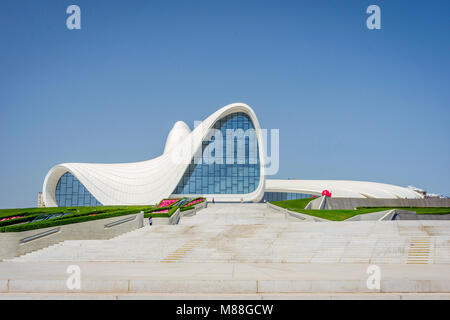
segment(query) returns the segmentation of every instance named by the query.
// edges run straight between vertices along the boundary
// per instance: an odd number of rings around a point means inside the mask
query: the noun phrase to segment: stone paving
[[[166,298],[201,297],[208,292],[219,297],[252,298],[262,299],[275,296],[302,299],[311,297],[305,294],[318,294],[316,298],[339,299],[344,292],[351,298],[371,297],[376,299],[378,294],[392,294],[384,297],[399,299],[423,297],[432,294],[441,299],[450,299],[450,221],[363,221],[341,222],[305,222],[269,208],[263,204],[209,204],[207,208],[199,211],[195,216],[182,218],[179,225],[148,226],[122,235],[110,240],[90,240],[68,241],[0,263],[0,298],[51,298],[60,293],[62,298],[77,294],[107,294],[101,297],[117,299],[131,297],[154,298],[159,294],[167,294]],[[66,288],[67,265],[80,265],[83,277],[83,289],[74,292]],[[381,268],[381,289],[373,290],[367,287],[367,267],[374,264]],[[29,297],[25,293],[39,295]]]
[[[228,263],[232,262],[241,263],[345,263],[396,264],[416,263],[425,264],[450,264],[450,221],[369,221],[347,222],[305,222],[268,208],[263,204],[214,204],[198,212],[196,216],[182,218],[179,225],[145,227],[109,240],[92,240],[68,241],[10,260],[11,261],[109,261],[173,262]]]

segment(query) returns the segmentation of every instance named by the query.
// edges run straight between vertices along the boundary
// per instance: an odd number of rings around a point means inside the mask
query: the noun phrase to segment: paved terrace
[[[303,222],[268,208],[263,204],[210,204],[207,208],[198,212],[196,216],[182,218],[179,225],[145,227],[109,240],[66,241],[51,247],[0,263],[0,292],[19,294],[30,293],[47,293],[71,294],[65,285],[67,266],[73,264],[81,265],[83,276],[83,286],[80,292],[86,294],[107,294],[116,298],[120,295],[144,294],[146,298],[161,294],[202,294],[206,293],[239,295],[246,294],[253,298],[280,294],[284,297],[292,294],[299,298],[308,293],[316,293],[331,297],[337,297],[341,294],[387,294],[396,298],[417,294],[441,294],[448,299],[450,291],[450,221],[368,221],[346,222]],[[381,290],[367,290],[366,281],[368,276],[366,270],[369,264],[378,264],[382,273]]]

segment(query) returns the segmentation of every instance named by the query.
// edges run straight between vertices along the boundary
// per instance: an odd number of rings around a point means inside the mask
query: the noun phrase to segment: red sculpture
[[[322,192],[322,196],[332,197],[330,196],[332,196],[331,192],[327,190],[323,190]]]

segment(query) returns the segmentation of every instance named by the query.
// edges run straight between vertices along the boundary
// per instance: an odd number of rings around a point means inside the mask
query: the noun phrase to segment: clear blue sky
[[[263,128],[280,128],[280,171],[274,178],[323,179],[350,179],[382,182],[405,186],[414,185],[432,192],[450,195],[449,100],[450,70],[449,1],[379,0],[277,1],[171,1],[1,0],[0,8],[0,208],[34,206],[46,173],[55,164],[66,162],[126,162],[150,159],[162,153],[167,133],[178,119],[192,126],[194,121],[203,119],[217,109],[232,102],[245,102],[254,109]],[[70,32],[66,27],[66,7],[71,4],[80,5],[82,12],[82,30]],[[382,12],[382,30],[369,31],[366,27],[366,8],[372,4],[380,5]]]

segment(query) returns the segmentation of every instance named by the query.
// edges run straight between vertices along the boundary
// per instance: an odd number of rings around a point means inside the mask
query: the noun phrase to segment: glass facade
[[[266,202],[274,201],[278,201],[291,200],[309,198],[313,198],[315,195],[299,193],[278,192],[265,192],[261,202],[268,201]]]
[[[202,147],[202,152],[195,155],[176,188],[172,194],[244,194],[253,192],[258,187],[260,180],[260,169],[259,148],[254,126],[251,120],[247,114],[238,112],[231,114],[217,121],[212,128],[217,130],[215,135],[203,142]]]
[[[56,199],[58,206],[62,207],[81,206],[100,206],[102,205],[84,186],[76,177],[71,174],[72,173],[66,172],[60,179],[57,184],[56,191]]]

